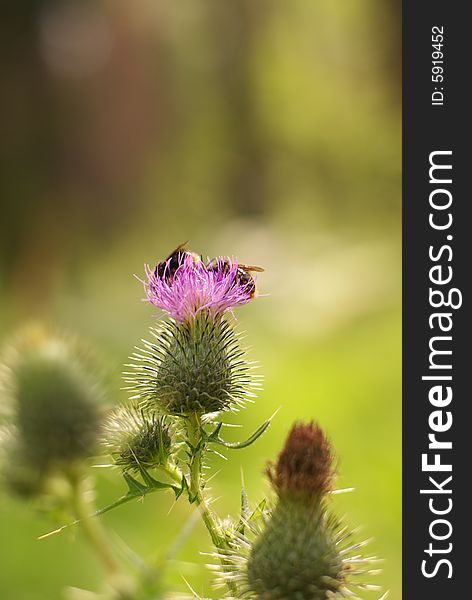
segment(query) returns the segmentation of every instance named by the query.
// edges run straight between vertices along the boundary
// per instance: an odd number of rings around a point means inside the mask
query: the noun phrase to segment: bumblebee
[[[251,274],[251,272],[262,272],[265,270],[261,267],[250,265],[238,264],[233,285],[237,284],[246,287],[250,294],[252,300],[256,294],[256,283],[254,278]],[[212,261],[207,265],[207,269],[210,270],[222,269],[225,274],[230,270],[231,266],[229,261],[226,260],[222,262]]]
[[[251,272],[264,272],[264,268],[252,265],[239,265],[236,274],[236,278],[239,284],[246,286],[250,293],[251,300],[255,297],[256,293],[256,283],[254,278],[251,274]]]
[[[163,279],[168,283],[172,280],[177,270],[183,263],[186,257],[191,257],[195,265],[196,264],[202,261],[201,256],[186,249],[187,241],[178,246],[171,252],[167,258],[157,264],[154,270],[154,276],[157,278]]]

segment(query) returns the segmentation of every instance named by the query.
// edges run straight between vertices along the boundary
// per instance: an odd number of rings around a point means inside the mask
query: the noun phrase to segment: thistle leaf
[[[146,490],[146,486],[145,486],[139,482],[130,475],[128,473],[124,473],[123,476],[128,486],[129,492],[127,493],[134,495],[142,494]]]
[[[127,473],[122,474],[128,487],[128,492],[113,502],[97,510],[90,515],[90,518],[97,517],[106,513],[114,509],[135,499],[141,498],[154,492],[172,489],[175,493],[177,498],[180,496],[185,488],[182,485],[182,489],[172,484],[161,482],[153,478],[143,469],[146,475],[145,477],[146,485],[141,483]],[[44,539],[53,535],[57,534],[70,527],[81,523],[82,519],[78,519],[70,523],[66,524],[55,530],[42,535],[38,539]]]
[[[249,507],[246,508],[247,512],[242,511],[240,520],[236,529],[239,534],[244,535],[246,526],[250,524],[255,522],[263,517],[267,502],[265,497],[250,514]]]
[[[253,511],[248,520],[248,522],[251,522],[255,521],[263,516],[267,504],[267,500],[265,497],[258,505],[254,511]]]
[[[247,440],[240,442],[228,442],[224,440],[219,436],[219,432],[223,423],[219,423],[214,431],[207,438],[207,443],[212,443],[217,444],[229,449],[243,449],[253,444],[268,428],[271,422],[271,419],[267,419]]]
[[[183,493],[189,490],[188,484],[185,476],[183,476],[182,479],[181,486],[180,488],[173,486],[173,489],[175,493],[175,499],[178,500]]]

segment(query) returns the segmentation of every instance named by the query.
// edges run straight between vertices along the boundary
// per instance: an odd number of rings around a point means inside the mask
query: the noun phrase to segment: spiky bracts
[[[264,531],[251,550],[247,565],[247,593],[254,594],[256,598],[275,600],[285,600],[292,598],[299,600],[321,600],[328,597],[326,592],[336,592],[344,582],[343,563],[336,546],[335,524],[326,517],[322,505],[310,508],[296,500],[285,499],[278,503]]]
[[[163,322],[159,328],[152,328],[153,342],[144,341],[144,348],[139,350],[132,355],[131,371],[126,372],[125,377],[134,398],[144,401],[149,406],[173,415],[208,414],[229,410],[239,406],[252,395],[251,388],[254,384],[250,371],[251,367],[243,358],[244,353],[239,344],[239,339],[232,325],[223,316],[215,319],[208,313],[202,313],[192,321],[181,323],[174,321]]]
[[[250,600],[319,600],[355,598],[360,590],[379,588],[362,582],[362,577],[377,572],[371,568],[374,557],[363,557],[355,552],[366,543],[350,543],[353,532],[342,526],[339,520],[333,516],[327,506],[328,496],[332,490],[334,476],[332,448],[322,430],[315,424],[299,424],[293,427],[275,466],[270,465],[267,471],[277,498],[271,507],[260,512],[257,518],[253,515],[244,523],[245,535],[235,535],[232,549],[216,554],[223,565],[217,568],[220,582],[230,582],[238,588],[238,597]]]
[[[104,445],[112,457],[115,465],[124,471],[139,472],[142,468],[149,469],[166,465],[172,449],[172,438],[170,428],[165,422],[165,418],[154,411],[149,411],[135,403],[119,406],[113,410],[106,420],[104,426],[103,441]]]
[[[89,359],[77,345],[40,327],[31,327],[20,333],[6,351],[3,373],[2,394],[10,406],[11,439],[9,445],[9,463],[15,466],[7,471],[16,477],[12,484],[20,492],[26,492],[34,482],[33,488],[37,489],[39,482],[53,472],[67,470],[75,463],[82,461],[94,452],[100,426],[102,393],[95,379],[90,372]]]

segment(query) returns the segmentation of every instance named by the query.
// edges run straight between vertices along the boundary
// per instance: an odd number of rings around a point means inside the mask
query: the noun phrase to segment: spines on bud
[[[149,469],[166,465],[172,449],[172,438],[170,428],[165,423],[163,417],[154,412],[145,409],[136,403],[119,406],[113,411],[105,422],[103,440],[104,445],[113,458],[115,465],[125,471],[138,471],[142,468]]]
[[[204,415],[233,409],[244,403],[245,398],[252,395],[249,391],[253,383],[250,373],[250,366],[243,358],[243,351],[240,347],[238,337],[230,323],[223,317],[214,319],[209,313],[200,313],[194,320],[183,323],[172,321],[163,323],[160,329],[150,329],[156,342],[145,342],[144,349],[138,351],[131,358],[134,362],[130,366],[133,370],[124,375],[134,398],[142,399],[152,408],[171,414],[182,416],[196,413]]]
[[[322,600],[356,597],[356,589],[379,589],[374,586],[355,581],[359,577],[377,572],[368,568],[374,557],[362,558],[359,554],[353,555],[364,543],[348,545],[352,533],[339,522],[328,510],[326,498],[333,489],[335,472],[333,466],[334,455],[330,444],[320,427],[313,423],[308,424],[298,423],[292,428],[276,464],[269,466],[267,473],[277,495],[275,503],[257,522],[252,518],[246,523],[248,532],[245,536],[235,537],[234,548],[220,556],[225,562],[225,567],[220,569],[220,581],[229,581],[237,585],[241,597],[251,600]]]
[[[344,582],[342,558],[336,546],[335,531],[321,508],[313,510],[298,502],[291,502],[286,499],[277,505],[265,529],[252,548],[247,565],[247,585],[256,598],[269,598],[273,600],[285,600],[289,598],[296,598],[300,600],[326,600],[328,592],[335,593],[340,589]]]

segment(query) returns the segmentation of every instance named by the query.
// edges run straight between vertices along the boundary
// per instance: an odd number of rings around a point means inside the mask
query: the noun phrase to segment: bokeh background
[[[205,255],[229,254],[267,269],[259,278],[260,298],[236,312],[251,348],[250,357],[259,361],[266,381],[257,403],[238,415],[243,430],[231,430],[232,436],[248,434],[278,407],[282,407],[267,434],[247,451],[232,454],[229,461],[213,459],[215,507],[222,515],[238,511],[241,466],[251,502],[258,502],[267,489],[262,473],[267,460],[275,457],[294,419],[317,419],[327,431],[339,453],[340,487],[356,487],[355,492],[336,496],[335,505],[352,525],[362,524],[364,537],[374,537],[368,551],[386,558],[379,581],[397,600],[401,594],[400,210],[400,6],[396,1],[283,0],[134,0],[26,1],[4,6],[1,62],[1,179],[3,186],[0,231],[0,338],[5,339],[23,322],[40,319],[81,335],[101,353],[108,367],[111,400],[124,400],[119,374],[128,354],[156,317],[154,309],[142,303],[143,291],[133,274],[168,254],[176,245],[190,238],[191,248]],[[52,526],[33,509],[0,495],[0,596],[6,600],[57,600],[66,585],[99,589],[101,570],[79,536],[61,535],[39,542],[36,538]],[[107,515],[103,521],[135,550],[157,560],[190,513],[188,505],[155,494]],[[200,566],[208,560],[198,552],[210,549],[204,529],[198,523],[168,574],[174,589],[185,589],[182,574],[198,592],[209,592],[210,575]],[[118,475],[99,471],[99,505],[124,492]]]

